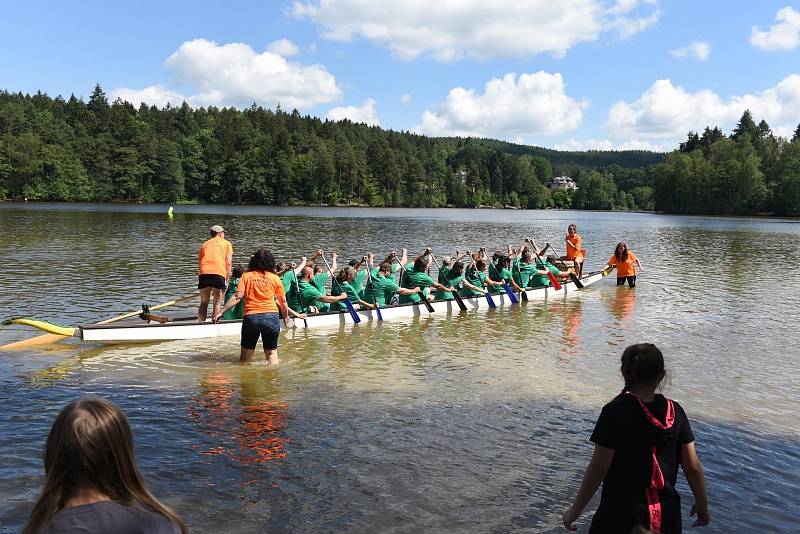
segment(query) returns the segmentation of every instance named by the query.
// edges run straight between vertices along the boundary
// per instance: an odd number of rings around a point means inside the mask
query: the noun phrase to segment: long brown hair
[[[618,261],[625,262],[628,260],[628,250],[627,245],[623,242],[619,242],[614,251],[615,256]],[[624,250],[620,253],[620,247]]]
[[[176,513],[158,501],[148,490],[134,458],[132,433],[125,415],[114,403],[98,397],[86,397],[68,404],[57,417],[48,436],[44,449],[45,483],[41,495],[35,505],[22,534],[32,534],[38,532],[47,525],[55,514],[63,508],[68,500],[83,491],[95,490],[124,505],[136,505],[164,516],[177,525],[184,534],[188,532],[188,528]]]

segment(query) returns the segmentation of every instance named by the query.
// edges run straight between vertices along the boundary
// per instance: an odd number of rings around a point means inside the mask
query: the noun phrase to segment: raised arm
[[[572,531],[578,530],[574,523],[579,517],[588,503],[595,493],[605,477],[610,467],[615,453],[615,449],[607,448],[596,444],[593,455],[584,473],[580,488],[571,507],[566,510],[562,516],[564,527]]]
[[[296,265],[292,264],[293,272],[294,270],[295,275],[300,274],[307,263],[307,259],[304,255],[301,259],[300,263]]]
[[[331,267],[332,272],[335,273],[338,271],[337,259],[337,255],[334,251],[332,254]]]

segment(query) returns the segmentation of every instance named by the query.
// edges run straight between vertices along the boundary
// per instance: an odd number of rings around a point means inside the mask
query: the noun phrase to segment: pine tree
[[[736,140],[745,135],[748,135],[753,142],[761,136],[761,132],[754,121],[750,110],[745,110],[736,127],[731,135],[732,139]]]

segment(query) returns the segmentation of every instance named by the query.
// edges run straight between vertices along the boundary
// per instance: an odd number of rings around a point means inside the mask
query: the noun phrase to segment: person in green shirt
[[[372,304],[376,304],[381,307],[389,306],[392,299],[395,294],[404,295],[409,295],[418,293],[422,290],[418,287],[411,289],[401,287],[396,283],[393,270],[397,265],[387,261],[383,261],[377,269],[373,269],[370,273],[371,279],[368,280],[364,290],[364,300]]]
[[[308,258],[308,263],[313,266],[313,274],[311,282],[321,293],[326,293],[326,285],[330,276],[326,266],[323,264],[316,264],[316,260],[324,254],[323,249],[319,249]],[[332,252],[331,269],[332,272],[336,272],[338,267],[337,262],[337,254]]]
[[[534,265],[536,269],[535,274],[532,275],[529,280],[529,287],[534,288],[545,287],[549,287],[551,284],[548,274],[549,273],[562,278],[567,276],[564,272],[563,276],[561,271],[547,260],[537,259]]]
[[[236,293],[241,276],[247,271],[244,265],[237,265],[232,268],[231,279],[226,290],[223,302],[223,307],[234,294]],[[244,313],[244,300],[242,299],[234,306],[221,315],[223,320],[238,320],[243,319]]]
[[[353,285],[356,275],[356,271],[349,265],[341,269],[337,275],[335,280],[332,284],[332,295],[337,296],[345,294],[356,309],[367,308],[374,308],[374,304],[365,301],[360,298],[357,290]],[[345,311],[348,309],[342,300],[334,303],[330,306],[332,311]]]
[[[489,289],[491,293],[496,294],[504,293],[503,282],[508,283],[516,293],[523,290],[517,285],[512,275],[511,264],[510,258],[501,254],[497,259],[497,261],[489,264],[489,275],[490,279],[500,284],[495,285],[491,285]]]
[[[302,270],[296,284],[292,283],[290,292],[287,293],[287,303],[290,308],[298,313],[316,313],[322,310],[328,304],[338,302],[347,298],[346,294],[342,294],[337,296],[328,295],[320,291],[313,285],[312,280],[314,268],[307,264]]]
[[[432,260],[428,250],[423,255],[416,257],[414,261],[406,264],[405,269],[400,271],[400,286],[409,289],[418,287],[423,291],[413,294],[400,296],[400,304],[409,303],[420,303],[422,298],[428,299],[428,288],[433,287],[440,290],[451,292],[455,290],[452,286],[446,286],[434,280],[427,273],[428,268]]]
[[[496,282],[490,279],[486,273],[487,261],[483,258],[476,259],[473,257],[472,265],[468,268],[465,277],[464,287],[461,291],[461,295],[466,298],[481,296],[487,292],[486,286],[492,287],[496,285],[502,286],[502,282]]]
[[[518,287],[525,288],[529,287],[530,277],[534,275],[537,270],[535,266],[532,262],[532,254],[523,248],[520,257],[514,259],[514,267],[512,270],[513,278]]]

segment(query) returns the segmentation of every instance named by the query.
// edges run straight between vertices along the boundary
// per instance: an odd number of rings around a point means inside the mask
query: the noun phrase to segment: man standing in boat
[[[198,288],[201,301],[197,314],[197,319],[200,323],[206,320],[209,301],[213,296],[213,316],[219,315],[222,304],[222,292],[225,290],[232,265],[232,255],[233,251],[232,244],[224,238],[224,228],[219,225],[213,225],[210,230],[211,237],[201,245],[199,252],[199,267]]]

